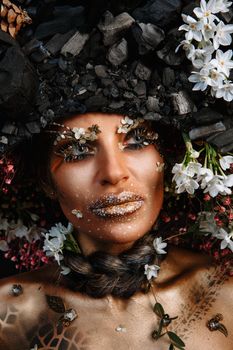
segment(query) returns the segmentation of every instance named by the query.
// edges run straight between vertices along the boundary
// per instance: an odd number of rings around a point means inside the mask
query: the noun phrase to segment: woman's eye
[[[65,162],[69,162],[82,160],[90,156],[94,155],[96,151],[95,147],[92,147],[88,145],[84,144],[82,145],[74,143],[70,143],[72,144],[63,145],[57,150],[54,152],[58,155],[63,157]]]
[[[124,142],[124,148],[129,149],[140,149],[145,147],[151,144],[154,144],[157,137],[157,135],[155,132],[147,130],[144,128],[137,128],[139,129],[135,129],[128,133],[128,134]]]

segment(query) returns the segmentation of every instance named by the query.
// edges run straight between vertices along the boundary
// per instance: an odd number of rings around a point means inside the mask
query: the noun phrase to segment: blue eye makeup
[[[68,162],[81,161],[95,155],[97,152],[97,141],[93,140],[86,141],[86,140],[64,137],[66,138],[60,138],[56,143],[54,153],[64,159],[64,162]],[[132,129],[127,132],[124,136],[123,141],[119,143],[119,146],[122,151],[127,150],[139,150],[144,148],[152,144],[156,144],[156,140],[158,139],[158,135],[151,127],[142,125]]]
[[[57,155],[63,157],[64,161],[67,162],[79,161],[87,158],[96,154],[96,147],[93,146],[86,143],[85,144],[81,144],[77,142],[73,141],[69,142],[63,143],[62,145],[57,147],[54,152]]]
[[[133,129],[127,133],[124,141],[122,145],[123,149],[126,149],[135,150],[144,148],[152,144],[156,144],[156,140],[158,139],[158,134],[154,131],[142,126],[137,128]]]

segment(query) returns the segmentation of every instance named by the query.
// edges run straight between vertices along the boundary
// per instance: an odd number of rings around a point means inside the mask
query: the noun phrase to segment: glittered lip
[[[91,203],[89,209],[95,214],[102,217],[118,217],[131,214],[141,208],[144,202],[144,198],[141,196],[131,192],[124,191],[117,195],[113,193],[103,196]]]

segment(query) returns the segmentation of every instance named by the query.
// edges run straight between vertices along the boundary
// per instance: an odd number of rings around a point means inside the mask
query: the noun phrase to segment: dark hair
[[[155,257],[155,250],[152,243],[155,237],[154,233],[150,232],[134,243],[133,247],[117,256],[111,255],[105,252],[97,251],[86,257],[80,254],[75,254],[69,251],[64,251],[65,264],[71,269],[71,273],[67,275],[73,289],[77,291],[83,292],[95,298],[103,297],[110,294],[119,297],[128,298],[138,291],[146,291],[148,288],[148,281],[144,273],[145,269],[144,268],[145,264],[150,264],[154,263]]]

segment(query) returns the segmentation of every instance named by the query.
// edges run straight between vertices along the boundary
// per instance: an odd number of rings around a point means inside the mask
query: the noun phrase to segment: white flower
[[[215,5],[215,10],[216,12],[214,13],[220,12],[224,13],[229,11],[229,7],[232,5],[232,1],[224,0],[216,0]]]
[[[62,236],[54,237],[55,238],[50,238],[49,234],[45,234],[45,237],[43,249],[45,251],[47,256],[52,256],[58,263],[60,266],[60,261],[63,260],[62,250],[63,248],[64,241],[62,238]]]
[[[227,24],[227,26],[224,22],[220,21],[217,26],[215,35],[213,39],[213,44],[216,51],[218,49],[220,45],[224,46],[228,46],[231,44],[232,40],[231,35],[229,34],[233,33],[233,25],[231,24]]]
[[[73,228],[72,224],[70,222],[67,227],[66,227],[60,223],[57,223],[45,234],[42,235],[45,237],[43,249],[46,253],[47,256],[52,256],[58,263],[60,266],[60,261],[63,260],[62,250],[64,245],[64,241],[66,240],[66,235],[71,233]]]
[[[191,60],[194,54],[195,50],[196,50],[194,45],[192,44],[190,40],[183,40],[177,47],[175,51],[176,52],[178,52],[179,49],[182,45],[183,50],[187,52],[186,53],[187,58]]]
[[[145,270],[144,274],[146,275],[148,280],[152,280],[150,279],[155,278],[158,276],[158,272],[160,268],[158,265],[150,265],[146,264],[144,268],[145,268]]]
[[[79,128],[75,127],[73,128],[72,129],[72,130],[74,134],[75,139],[79,140],[84,134],[85,136],[85,129],[83,128]]]
[[[71,233],[73,228],[73,227],[71,223],[68,223],[67,229],[65,226],[60,223],[56,223],[55,226],[51,227],[52,228],[48,231],[48,235],[52,237],[60,237],[61,235],[61,239],[65,240],[65,235]]]
[[[186,191],[190,194],[194,194],[195,190],[199,188],[199,185],[196,180],[192,179],[192,178],[187,176],[183,182],[179,185],[176,186],[176,191],[178,194]]]
[[[153,245],[157,254],[167,254],[167,252],[163,249],[166,248],[167,245],[168,244],[162,241],[162,237],[157,237],[159,238],[155,238],[153,242]]]
[[[232,56],[232,50],[227,50],[229,51],[224,52],[221,50],[217,50],[216,53],[216,58],[211,60],[210,63],[211,64],[215,67],[216,67],[218,71],[223,73],[228,77],[230,73],[231,68],[233,68],[233,61],[231,60]]]
[[[81,211],[76,209],[74,209],[70,212],[78,218],[78,219],[83,218],[83,215]]]
[[[71,269],[68,267],[64,265],[61,265],[61,273],[62,275],[66,275],[70,273]]]
[[[200,170],[199,174],[197,178],[198,183],[199,182],[201,181],[201,188],[204,189],[207,185],[213,178],[214,176],[213,171],[208,168],[204,167],[203,166]]]
[[[21,238],[23,237],[27,237],[28,233],[28,228],[24,225],[23,224],[21,220],[19,220],[17,225],[13,231],[14,231],[15,238],[16,237]]]
[[[172,179],[172,181],[176,182],[177,184],[178,185],[183,182],[183,181],[186,176],[186,172],[185,174],[183,163],[177,163],[173,166],[172,171],[172,172],[174,175]]]
[[[233,174],[229,174],[231,175],[226,176],[223,181],[225,186],[229,187],[233,187]]]
[[[209,80],[208,82],[209,86],[210,86],[217,89],[218,88],[221,86],[222,86],[224,79],[225,78],[223,73],[220,72],[216,69],[211,69],[209,72]]]
[[[192,149],[190,153],[190,156],[193,158],[197,159],[199,157],[200,153],[197,151],[193,149]],[[199,164],[201,167],[201,164],[197,163],[195,164]]]
[[[214,219],[215,215],[213,212],[203,211],[198,214],[199,220],[199,230],[204,233],[208,234],[212,234],[213,238],[219,232],[219,228],[217,225],[215,220]]]
[[[129,118],[127,115],[125,118],[121,119],[121,123],[122,125],[117,129],[117,133],[126,133],[128,132],[130,127],[133,126],[134,122],[134,120]]]
[[[209,40],[214,38],[216,30],[216,25],[213,21],[212,23],[207,23],[203,24],[202,33],[205,41],[209,41]]]
[[[210,80],[209,75],[209,69],[205,68],[203,68],[198,72],[191,72],[194,73],[190,75],[188,79],[191,82],[195,83],[193,90],[199,90],[204,91],[209,85]]]
[[[8,243],[4,240],[0,240],[0,250],[5,252],[9,250],[9,248]]]
[[[119,128],[118,126],[117,133],[121,134],[119,133],[127,133],[129,131],[128,127],[123,126],[120,126]]]
[[[183,30],[187,32],[185,35],[186,40],[193,40],[193,39],[199,42],[202,40],[202,31],[201,33],[202,26],[201,22],[198,21],[192,17],[188,15],[182,14],[183,21],[188,24],[184,24],[179,27],[179,30]]]
[[[220,245],[221,249],[229,248],[233,253],[233,242],[231,238],[233,233],[229,233],[222,228],[221,229],[220,227],[219,232],[215,237],[219,239],[222,239],[221,246]]]
[[[121,124],[126,125],[124,124],[133,125],[134,122],[135,121],[127,116],[123,119],[121,119]]]
[[[209,193],[211,197],[216,197],[219,193],[223,195],[231,194],[230,185],[232,186],[233,180],[233,178],[223,177],[225,176],[219,175],[214,175],[212,179],[208,182],[205,189],[204,188],[204,193]]]
[[[206,23],[212,23],[214,20],[219,21],[218,17],[214,15],[216,13],[220,11],[218,11],[216,12],[215,4],[216,0],[209,0],[208,3],[204,0],[201,0],[200,5],[200,7],[196,7],[193,11],[198,18],[203,20],[205,24]]]
[[[200,69],[206,67],[209,63],[212,57],[212,50],[211,51],[209,47],[197,49],[192,53],[192,57],[190,58],[194,67],[198,69]]]
[[[190,163],[190,167],[189,164],[185,169],[183,165],[184,164],[175,164],[175,165],[172,170],[172,174],[173,172],[174,174],[172,181],[176,183],[176,191],[177,193],[181,193],[186,191],[190,194],[193,194],[196,189],[198,189],[199,185],[195,179],[193,179],[194,174],[196,174],[196,171],[199,171],[199,167],[198,163],[195,163],[195,167],[197,165],[196,169],[191,161]]]
[[[26,238],[28,241],[29,242],[36,241],[40,239],[41,239],[41,233],[44,232],[44,229],[37,227],[39,226],[34,225],[32,226],[28,229],[28,230]]]
[[[202,164],[201,164],[197,162],[189,162],[185,170],[186,174],[191,177],[194,177],[195,174],[199,175],[200,173],[201,167],[202,169]],[[198,153],[198,157],[199,155],[199,153],[193,150],[193,151],[197,153],[197,154],[196,153],[195,155],[197,159],[197,155]]]
[[[216,87],[212,88],[212,94],[217,98],[223,98],[225,101],[230,102],[233,100],[233,83],[231,81],[227,81],[219,87]]]
[[[221,166],[222,169],[225,170],[230,168],[231,164],[233,164],[233,156],[224,156],[220,158],[219,162]]]

